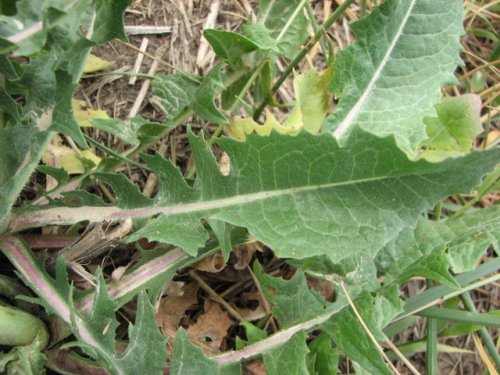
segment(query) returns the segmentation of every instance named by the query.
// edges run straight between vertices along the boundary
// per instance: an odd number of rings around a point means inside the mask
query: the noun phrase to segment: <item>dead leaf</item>
[[[192,268],[201,271],[212,273],[216,273],[220,272],[225,268],[226,264],[223,254],[218,253],[211,256],[207,257],[192,265]]]
[[[205,300],[204,313],[200,315],[195,324],[188,327],[187,332],[189,337],[194,344],[200,346],[206,354],[215,354],[220,353],[220,347],[227,332],[233,323],[227,312],[223,311],[218,304],[209,300]]]
[[[85,101],[74,99],[72,99],[72,105],[75,118],[78,123],[81,127],[92,127],[91,120],[94,119],[108,119],[109,117],[105,111],[101,110],[94,110],[88,107],[87,103]]]
[[[260,293],[255,292],[253,293],[242,293],[241,298],[241,305],[249,307],[235,307],[235,308],[243,319],[245,321],[253,321],[261,319],[265,317],[267,313],[262,302]]]
[[[106,69],[107,69],[113,66],[114,62],[112,61],[108,61],[99,57],[98,57],[93,54],[89,54],[84,66],[83,73],[91,73]]]
[[[156,318],[158,325],[163,335],[167,336],[172,339],[174,338],[178,327],[187,309],[191,306],[197,303],[197,294],[199,286],[197,282],[192,282],[183,286],[181,295],[175,294],[177,295],[167,296],[161,299]]]
[[[307,283],[309,288],[313,289],[319,293],[328,301],[333,301],[334,293],[334,285],[329,281],[312,277],[308,275],[306,275]]]
[[[234,264],[234,268],[238,270],[242,270],[246,268],[249,264],[254,254],[257,250],[262,252],[262,244],[256,241],[254,242],[246,243],[236,246],[233,251],[233,255],[235,260]]]
[[[249,375],[267,375],[267,372],[264,364],[262,359],[257,359],[245,364],[245,369]]]
[[[57,168],[62,168],[69,174],[81,174],[85,172],[85,168],[82,162],[79,158],[83,157],[93,162],[96,166],[100,163],[101,159],[89,150],[82,150],[78,156],[74,150],[67,146],[50,144],[42,157],[42,161],[48,165]]]

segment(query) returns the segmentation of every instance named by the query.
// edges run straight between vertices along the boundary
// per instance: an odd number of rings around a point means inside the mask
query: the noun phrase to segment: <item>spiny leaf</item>
[[[263,288],[263,293],[267,300],[272,303],[273,307],[272,311],[282,327],[286,328],[319,315],[325,311],[326,303],[324,299],[317,293],[309,289],[303,272],[298,271],[292,280],[285,280],[278,278],[265,275],[257,262],[254,265],[254,270],[257,277]]]
[[[432,0],[387,0],[366,17],[351,25],[356,35],[356,42],[338,55],[333,65],[335,73],[331,85],[331,90],[340,96],[340,101],[334,112],[327,118],[323,127],[343,141],[349,136],[353,128],[358,126],[373,134],[380,136],[395,135],[398,145],[404,150],[415,154],[418,145],[426,136],[422,120],[424,116],[433,114],[433,106],[439,99],[439,89],[443,84],[456,82],[453,73],[460,61],[459,54],[461,49],[459,38],[462,33],[463,2],[459,0],[452,0],[444,2]]]
[[[451,220],[434,222],[424,217],[419,220],[415,229],[405,229],[395,240],[390,242],[377,256],[376,261],[379,272],[384,273],[386,283],[397,281],[402,282],[412,276],[421,275],[455,287],[455,282],[447,269],[452,268],[455,273],[465,272],[475,268],[479,259],[491,243],[498,249],[500,234],[500,218],[498,206],[494,206]]]
[[[201,218],[222,220],[234,225],[248,228],[255,238],[269,245],[280,257],[302,258],[325,254],[336,262],[353,253],[364,253],[372,256],[405,228],[415,225],[421,213],[449,194],[469,191],[478,184],[480,178],[497,163],[500,150],[489,150],[472,153],[464,157],[436,163],[409,160],[391,138],[382,139],[360,131],[347,148],[341,148],[329,134],[315,135],[303,132],[296,136],[286,136],[273,133],[268,137],[249,135],[246,142],[242,143],[226,138],[218,142],[231,159],[230,174],[222,177],[213,155],[201,136],[190,135],[197,166],[197,178],[194,188],[189,188],[176,168],[168,162],[162,162],[162,188],[151,205],[139,206],[139,198],[134,199],[134,209],[124,207],[84,207],[40,210],[15,216],[10,224],[12,229],[50,224],[68,224],[83,220],[98,221],[162,215],[130,237],[130,242],[142,237],[183,246],[191,255],[204,245],[207,236],[200,224]],[[180,234],[179,229],[190,227],[189,231]]]
[[[306,364],[306,355],[310,352],[305,341],[306,337],[306,333],[302,332],[293,336],[286,344],[273,349],[263,355],[264,362],[268,375],[280,375],[285,373],[292,375],[309,375],[309,374]]]
[[[162,374],[167,358],[166,346],[167,338],[162,336],[156,325],[155,309],[148,299],[147,295],[143,290],[138,297],[135,324],[129,324],[129,343],[126,350],[117,360],[122,368],[126,368],[128,374],[135,374],[146,371],[146,373],[157,374]]]
[[[351,307],[346,307],[344,310],[332,317],[329,321],[324,323],[323,326],[327,333],[333,337],[340,350],[344,352],[349,358],[359,363],[365,369],[374,374],[385,374],[390,375],[391,371],[389,370],[375,346],[368,336]],[[374,308],[372,296],[367,292],[363,292],[360,296],[354,303],[358,311],[365,321],[370,329],[377,328],[373,321]]]

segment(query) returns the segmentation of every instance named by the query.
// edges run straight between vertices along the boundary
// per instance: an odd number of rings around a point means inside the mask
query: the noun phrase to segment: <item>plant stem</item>
[[[118,153],[104,145],[98,142],[91,137],[84,133],[83,134],[87,141],[88,141],[94,145],[98,148],[106,152],[114,157],[123,161],[131,164],[143,170],[147,171],[152,172],[147,166],[139,163]]]
[[[429,317],[427,320],[427,334],[426,357],[426,373],[430,375],[435,375],[439,373],[438,360],[437,343],[437,328],[438,322],[436,318]],[[427,288],[431,289],[433,285],[431,280],[427,280]]]
[[[355,0],[347,0],[340,5],[332,15],[327,19],[323,25],[306,44],[302,50],[296,55],[287,67],[282,73],[275,84],[272,87],[270,92],[256,110],[253,117],[255,121],[259,118],[267,104],[283,83],[292,72],[294,69],[321,38],[329,27],[340,17],[348,6],[352,4]]]
[[[317,21],[310,1],[309,0],[306,4],[306,11],[314,32],[316,33],[320,31],[321,29]],[[321,40],[320,38],[319,42],[322,53],[326,61],[327,60],[328,62],[328,54],[327,49],[322,38]]]
[[[364,17],[366,15],[367,11],[367,0],[361,0],[361,13],[360,11],[361,17]]]
[[[485,327],[479,328],[479,333],[486,347],[495,363],[496,369],[500,368],[500,356],[494,343],[491,337]],[[462,293],[460,297],[465,307],[470,311],[476,313],[477,311],[471,297],[469,293]]]

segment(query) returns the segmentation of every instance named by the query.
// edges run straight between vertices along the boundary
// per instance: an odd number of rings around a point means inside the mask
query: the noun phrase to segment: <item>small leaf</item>
[[[152,82],[153,96],[151,99],[151,103],[165,114],[167,120],[171,121],[181,115],[183,111],[190,107],[195,98],[196,91],[199,85],[199,77],[192,77],[190,80],[188,73],[176,73],[171,75],[156,75]]]
[[[85,172],[86,168],[82,162],[82,158],[86,159],[96,166],[100,163],[101,159],[89,150],[80,151],[79,155],[72,149],[67,146],[63,146],[49,145],[42,158],[42,161],[49,166],[57,168],[62,168],[68,174],[81,174]]]
[[[216,67],[214,67],[208,75],[204,77],[202,82],[196,91],[192,106],[193,110],[201,117],[208,121],[219,125],[226,124],[228,121],[226,117],[218,110],[214,103],[216,92],[215,88],[218,87],[223,88],[223,85],[221,77],[221,73],[222,65],[220,64]]]
[[[75,118],[78,123],[80,127],[91,127],[92,125],[91,120],[96,119],[108,119],[109,117],[105,111],[101,110],[93,110],[89,108],[86,102],[81,100],[73,99],[72,102],[72,106]]]
[[[266,51],[266,50],[275,52],[276,53],[280,53],[280,50],[278,44],[273,37],[271,31],[264,24],[260,23],[254,24],[248,24],[243,26],[243,30],[245,35],[255,44],[262,50]]]
[[[269,276],[264,274],[258,262],[254,263],[254,271],[262,286],[264,295],[273,305],[272,312],[279,322],[282,327],[289,327],[301,322],[312,318],[323,313],[326,307],[326,303],[320,295],[308,287],[305,277],[302,271],[298,271],[292,280],[286,280]]]
[[[94,21],[94,31],[92,35],[92,41],[98,44],[102,44],[115,38],[125,41],[129,41],[125,33],[124,28],[123,19],[126,8],[132,3],[132,0],[104,0],[96,3],[96,7],[95,11],[96,17]]]
[[[429,138],[421,144],[425,149],[422,155],[426,159],[435,161],[438,160],[440,155],[446,155],[449,151],[452,156],[470,151],[472,148],[474,138],[482,132],[481,119],[480,121],[481,99],[475,95],[470,94],[457,97],[446,98],[440,103],[435,106],[438,118],[425,117],[424,121],[427,126],[426,130]]]
[[[243,65],[242,57],[243,55],[259,48],[259,46],[254,43],[249,39],[241,35],[229,31],[208,29],[204,31],[204,36],[213,48],[218,57],[226,61],[229,65],[234,66]]]
[[[292,110],[287,119],[283,124],[284,127],[291,128],[304,128],[313,133],[318,133],[329,110],[329,95],[327,91],[326,84],[330,79],[332,75],[332,69],[330,68],[321,73],[314,70],[310,70],[305,73],[295,76],[293,81],[295,94],[296,98],[296,102]]]
[[[308,36],[307,32],[308,22],[303,10],[300,10],[290,24],[290,21],[301,1],[299,0],[261,0],[259,4],[257,19],[257,24],[262,24],[268,29],[270,34],[277,44],[281,54],[290,59],[296,55],[297,49]]]
[[[163,133],[173,128],[172,126],[165,124],[158,123],[147,120],[139,116],[133,118],[124,120],[113,118],[90,118],[91,127],[108,132],[112,134],[128,144],[136,145],[142,142],[147,144],[152,138],[154,139],[159,133]]]
[[[278,133],[285,134],[290,134],[294,135],[299,133],[302,124],[297,125],[292,123],[288,128],[280,124],[271,112],[266,111],[266,122],[262,125],[259,124],[251,118],[242,118],[238,116],[231,118],[230,122],[226,127],[229,136],[236,140],[245,141],[247,134],[255,133],[261,136],[269,136],[275,129]]]
[[[113,66],[114,62],[108,61],[97,56],[93,54],[89,54],[84,66],[83,73],[91,73],[107,69]]]

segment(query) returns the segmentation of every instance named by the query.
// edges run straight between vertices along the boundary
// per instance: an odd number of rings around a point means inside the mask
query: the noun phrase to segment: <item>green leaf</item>
[[[324,299],[317,293],[309,289],[303,272],[298,271],[292,280],[286,280],[265,275],[262,270],[259,264],[255,261],[254,266],[254,272],[262,286],[264,295],[269,302],[273,305],[272,312],[279,322],[281,327],[290,327],[305,320],[311,319],[325,311],[326,303]]]
[[[163,130],[166,128],[174,129],[171,126],[147,120],[139,116],[130,119],[122,120],[114,118],[104,119],[91,119],[92,126],[98,129],[109,132],[129,144],[136,145],[142,142],[147,142],[148,139],[156,135],[159,129]]]
[[[279,257],[302,258],[325,254],[337,262],[351,254],[362,253],[372,256],[404,229],[415,225],[421,213],[448,195],[468,191],[478,184],[480,178],[497,163],[500,150],[495,149],[471,153],[467,156],[436,163],[410,161],[391,138],[382,139],[360,131],[349,147],[341,148],[329,134],[315,135],[303,132],[296,136],[280,135],[273,132],[268,138],[250,134],[244,144],[224,137],[218,143],[231,159],[230,174],[223,177],[210,150],[201,136],[190,135],[197,167],[197,178],[194,188],[189,188],[176,168],[166,161],[155,159],[162,167],[161,189],[152,205],[137,210],[113,207],[85,207],[39,210],[35,213],[21,213],[12,220],[11,229],[48,224],[68,224],[83,220],[98,221],[162,215],[129,237],[130,242],[142,237],[183,246],[186,251],[193,255],[204,245],[206,237],[200,224],[201,219],[215,219],[248,229],[256,239],[270,246]],[[191,228],[185,233],[178,233],[183,228]],[[157,173],[155,166],[149,167]]]
[[[427,126],[426,130],[429,138],[421,144],[426,149],[422,155],[429,160],[435,160],[441,155],[451,154],[450,156],[471,151],[474,138],[483,131],[480,118],[481,102],[479,97],[473,94],[469,94],[458,97],[445,98],[443,101],[435,106],[438,118],[428,117],[424,118],[424,121]]]
[[[165,114],[167,120],[172,121],[181,115],[183,111],[187,110],[191,105],[194,100],[195,94],[199,84],[196,77],[188,78],[189,76],[185,73],[176,73],[172,75],[156,75],[152,82],[153,96],[151,99],[151,103]]]
[[[102,44],[115,38],[125,41],[129,41],[125,33],[124,28],[123,19],[126,8],[132,3],[132,0],[101,0],[95,2],[96,4],[95,12],[96,16],[94,23],[94,29],[91,40],[98,44]]]
[[[334,112],[326,119],[323,128],[342,141],[349,137],[353,129],[358,126],[371,133],[382,137],[392,134],[396,136],[397,143],[402,149],[414,154],[418,146],[426,137],[425,131],[422,121],[423,117],[433,114],[433,105],[439,101],[440,94],[439,89],[443,84],[456,82],[453,73],[460,61],[459,54],[461,50],[459,38],[462,33],[463,2],[459,0],[452,0],[445,2],[430,0],[387,0],[366,17],[350,25],[356,36],[356,42],[338,54],[333,65],[335,73],[330,87],[332,91],[340,97],[340,101]]]
[[[214,103],[216,92],[216,87],[224,88],[221,77],[221,70],[224,65],[220,64],[213,68],[209,74],[205,77],[200,85],[197,89],[195,95],[192,105],[193,110],[201,117],[210,122],[220,125],[228,122],[227,118],[218,110]]]
[[[243,61],[242,59],[244,55],[259,48],[260,47],[249,39],[236,33],[220,30],[208,29],[204,31],[204,36],[210,44],[218,57],[226,61],[229,65],[234,66],[242,65]]]
[[[339,313],[335,315],[327,322],[323,324],[326,332],[332,336],[340,350],[344,352],[351,359],[359,363],[365,369],[371,373],[376,374],[385,374],[390,375],[391,371],[389,370],[375,346],[368,336],[351,307],[347,307]],[[372,299],[369,293],[364,293],[355,303],[359,313],[364,318],[372,314],[373,310]],[[367,302],[360,306],[359,303],[363,301]]]
[[[269,30],[269,34],[276,42],[281,53],[286,57],[291,59],[296,55],[297,49],[308,36],[307,30],[308,24],[307,19],[302,9],[296,14],[294,19],[291,19],[301,2],[300,0],[260,0],[259,5],[257,19],[257,23],[262,25]],[[257,45],[259,42],[253,38],[251,38]],[[244,31],[248,34],[248,28]]]
[[[173,375],[183,375],[187,374],[194,375],[215,375],[219,374],[219,365],[215,362],[205,357],[201,349],[190,342],[185,330],[182,327],[177,331],[171,369],[170,367],[170,373]]]
[[[414,275],[428,277],[455,287],[455,282],[447,270],[451,267],[455,273],[461,273],[474,269],[479,259],[492,243],[495,248],[499,248],[500,228],[499,206],[493,206],[452,220],[435,222],[422,217],[419,221],[415,229],[405,229],[398,238],[388,244],[377,256],[376,260],[379,271],[385,275],[385,282],[389,283],[393,281],[401,282]],[[446,254],[442,251],[446,249]]]
[[[138,297],[135,324],[129,324],[129,342],[126,351],[116,360],[120,367],[125,368],[128,374],[136,374],[143,372],[150,374],[162,374],[166,363],[167,357],[166,346],[167,338],[162,335],[156,325],[156,316],[155,309],[149,300],[147,295],[143,290]]]
[[[259,47],[262,51],[271,51],[278,54],[280,51],[278,44],[274,38],[273,39],[272,31],[268,29],[265,25],[261,23],[255,24],[248,24],[243,26],[243,31],[246,36],[250,40]]]
[[[320,333],[309,345],[309,349],[310,351],[309,356],[311,359],[312,363],[308,371],[313,375],[320,375],[325,374],[334,375],[338,373],[339,358],[340,354],[337,349],[332,347],[332,339],[325,333]]]
[[[283,374],[298,375],[310,375],[306,365],[306,357],[309,352],[309,350],[305,342],[306,336],[303,332],[295,335],[285,344],[271,350],[263,355],[263,359],[268,375],[279,375]]]
[[[332,73],[332,69],[328,69],[321,73],[314,70],[308,71],[295,77],[293,82],[296,99],[296,102],[291,112],[283,124],[286,127],[299,128],[303,127],[313,133],[318,133],[329,110],[329,97],[326,86],[326,83],[330,80]]]

